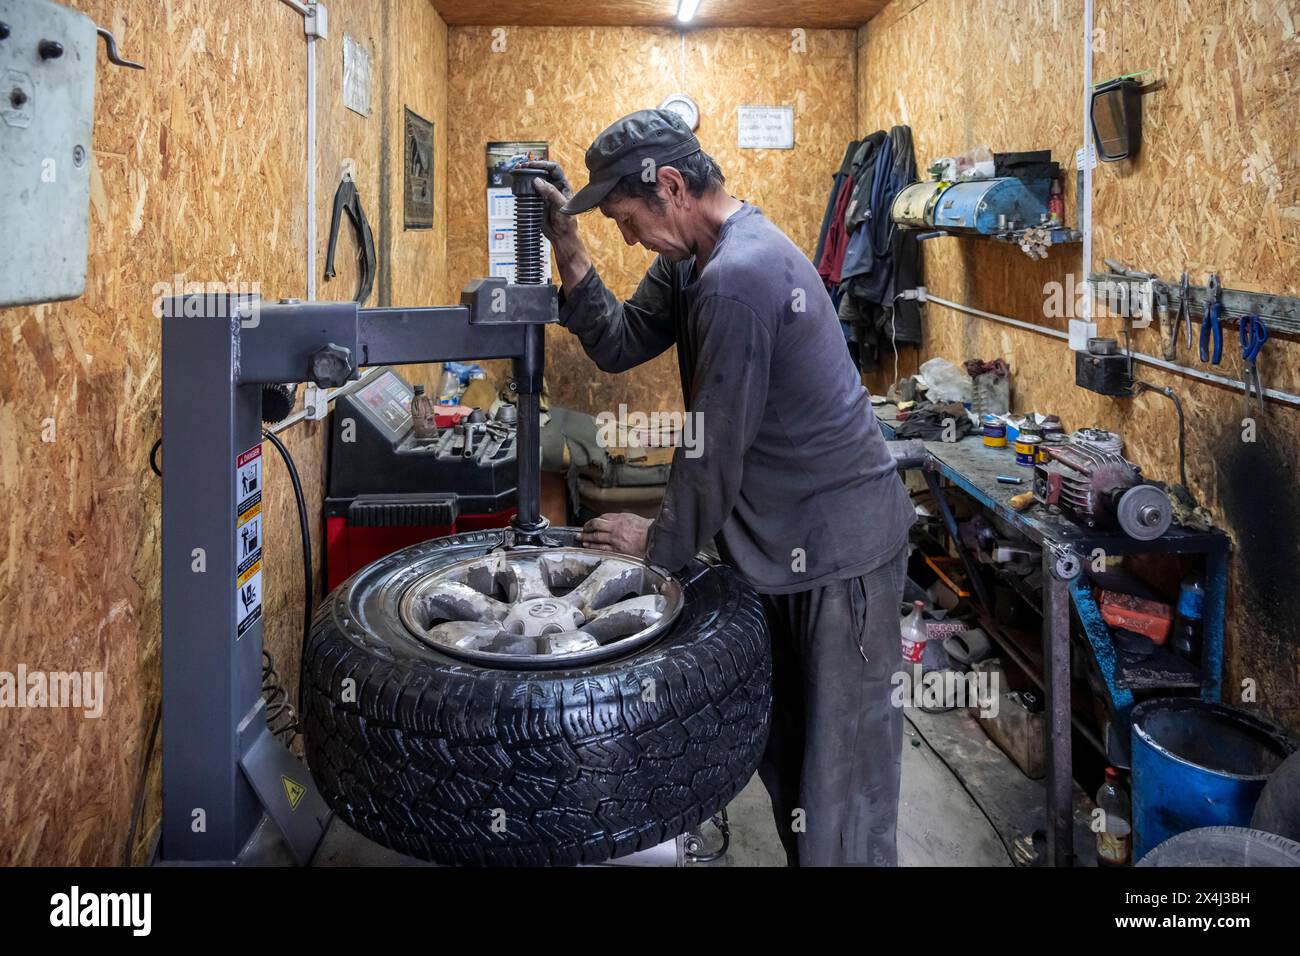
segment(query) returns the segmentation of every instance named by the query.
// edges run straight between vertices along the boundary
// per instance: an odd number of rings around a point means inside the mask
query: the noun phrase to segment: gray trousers
[[[897,865],[896,828],[901,769],[902,712],[890,704],[894,675],[901,669],[900,614],[908,551],[905,545],[897,556],[867,574],[794,594],[762,596],[773,651],[773,709],[769,741],[758,771],[771,799],[777,829],[790,866]]]

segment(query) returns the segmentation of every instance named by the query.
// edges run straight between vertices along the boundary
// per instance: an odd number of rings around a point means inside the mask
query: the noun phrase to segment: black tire
[[[1270,775],[1262,790],[1251,820],[1251,828],[1269,832],[1293,840],[1300,841],[1300,750],[1287,758]]]
[[[1177,834],[1152,849],[1136,864],[1140,867],[1300,867],[1300,843],[1269,833],[1244,827],[1212,826],[1192,830]]]
[[[595,863],[654,846],[693,828],[723,808],[752,776],[767,741],[770,714],[770,649],[759,599],[730,568],[694,562],[678,576],[684,591],[683,610],[666,634],[622,659],[564,670],[528,671],[482,668],[442,655],[408,634],[396,610],[406,584],[434,568],[486,553],[501,542],[499,532],[478,532],[429,541],[397,552],[365,568],[335,590],[318,610],[305,654],[304,722],[307,757],[315,782],[328,803],[351,827],[382,845],[421,859],[447,864],[528,865]],[[547,544],[575,546],[573,529],[547,531]],[[351,677],[355,701],[342,692]],[[646,687],[655,688],[652,701],[642,699]]]

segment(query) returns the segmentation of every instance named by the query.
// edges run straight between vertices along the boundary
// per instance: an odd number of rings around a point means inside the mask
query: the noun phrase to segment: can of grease
[[[1069,443],[1069,437],[1062,431],[1050,431],[1044,433],[1042,441],[1037,450],[1037,461],[1041,464],[1046,464],[1048,460],[1047,450],[1049,446],[1064,444]]]
[[[1033,467],[1037,461],[1039,449],[1043,443],[1043,437],[1034,433],[1027,434],[1022,431],[1017,437],[1014,445],[1016,462],[1020,466]]]
[[[983,442],[984,446],[999,448],[1006,447],[1007,441],[1006,435],[1007,431],[1005,423],[995,415],[988,414],[982,417],[982,428]]]

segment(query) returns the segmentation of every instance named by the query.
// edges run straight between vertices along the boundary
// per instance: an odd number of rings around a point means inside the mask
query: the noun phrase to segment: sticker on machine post
[[[236,626],[237,638],[242,636],[261,617],[263,589],[262,564],[263,525],[262,520],[262,451],[260,444],[237,456],[235,471],[235,484]]]
[[[262,563],[260,559],[237,579],[236,592],[236,604],[237,638],[242,636],[262,615],[262,588],[263,584]]]
[[[262,493],[262,450],[260,444],[239,455],[236,462],[235,490],[236,512],[239,516],[261,502]]]

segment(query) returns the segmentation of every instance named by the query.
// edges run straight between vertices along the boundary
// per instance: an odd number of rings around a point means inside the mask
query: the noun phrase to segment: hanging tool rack
[[[1300,298],[1225,288],[1220,290],[1221,321],[1235,323],[1245,316],[1256,313],[1269,330],[1300,335]],[[1103,296],[1121,285],[1128,285],[1129,301],[1137,301],[1135,297],[1152,281],[1159,282],[1168,293],[1170,313],[1177,313],[1182,297],[1179,282],[1175,280],[1152,279],[1129,276],[1108,272],[1094,272],[1089,275],[1089,282],[1094,292]],[[1189,309],[1198,322],[1211,300],[1207,285],[1190,285],[1188,289]]]

